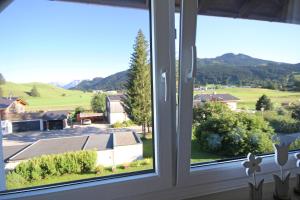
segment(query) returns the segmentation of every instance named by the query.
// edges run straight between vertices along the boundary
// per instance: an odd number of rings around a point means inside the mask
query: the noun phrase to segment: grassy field
[[[85,93],[81,91],[71,90],[67,90],[53,86],[48,84],[36,83],[17,84],[15,83],[8,82],[2,86],[4,94],[4,96],[9,96],[11,92],[13,96],[21,97],[25,99],[29,105],[26,108],[27,111],[51,110],[74,110],[77,106],[81,106],[86,109],[90,109],[90,102],[92,97],[92,93]],[[38,88],[37,89],[41,96],[39,97],[32,97],[28,94],[34,85]]]
[[[264,94],[271,98],[272,102],[273,102],[275,107],[276,107],[280,106],[282,102],[299,102],[300,98],[300,92],[296,92],[272,90],[268,89],[256,88],[226,88],[222,89],[217,89],[215,90],[217,94],[227,93],[237,97],[241,100],[238,104],[239,109],[240,108],[251,109],[255,109],[255,104],[259,97]],[[194,94],[199,94],[200,92],[195,90]],[[213,93],[210,91],[208,91],[204,93]]]

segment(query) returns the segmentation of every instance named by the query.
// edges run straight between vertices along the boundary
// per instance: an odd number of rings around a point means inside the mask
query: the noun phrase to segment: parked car
[[[90,119],[84,119],[82,122],[83,125],[91,125],[92,123]]]

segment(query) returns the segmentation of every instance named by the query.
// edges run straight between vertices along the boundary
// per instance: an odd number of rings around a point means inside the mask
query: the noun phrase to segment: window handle
[[[192,45],[191,48],[191,65],[190,69],[187,74],[187,81],[191,80],[196,77],[197,67],[197,49],[195,45]]]
[[[161,75],[164,86],[164,101],[167,102],[168,91],[167,80],[167,73],[165,72],[164,71]]]

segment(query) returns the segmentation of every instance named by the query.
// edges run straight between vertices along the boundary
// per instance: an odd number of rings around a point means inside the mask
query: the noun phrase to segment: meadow
[[[255,105],[258,98],[264,94],[268,96],[271,100],[273,103],[275,107],[280,107],[282,102],[299,102],[300,98],[300,92],[284,91],[275,90],[259,88],[243,88],[235,87],[233,88],[225,88],[217,89],[214,91],[218,94],[222,94],[227,93],[232,95],[240,99],[240,101],[238,104],[238,108],[249,109],[253,110],[255,109]],[[210,94],[208,93],[213,93],[213,91],[205,91],[206,92],[202,92],[203,93]],[[199,91],[195,91],[194,94],[197,94],[202,93]]]
[[[10,96],[10,95],[23,98],[28,104],[26,111],[54,110],[73,110],[80,105],[86,109],[90,109],[90,102],[93,94],[75,90],[68,90],[50,85],[49,84],[37,83],[16,84],[16,83],[7,82],[6,84],[2,86],[3,90],[3,96]],[[40,97],[30,97],[29,93],[33,86],[36,86],[39,93],[40,93]]]

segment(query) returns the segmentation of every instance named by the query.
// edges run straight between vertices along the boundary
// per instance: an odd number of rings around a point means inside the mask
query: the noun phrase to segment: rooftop
[[[9,107],[12,103],[19,100],[20,101],[25,105],[26,105],[25,101],[24,101],[21,99],[17,97],[0,97],[0,109],[5,109]]]
[[[198,94],[200,95],[195,95],[194,100],[197,101],[205,102],[212,101],[218,101],[222,102],[233,101],[239,101],[240,99],[230,94]]]
[[[109,101],[122,101],[120,100],[125,97],[124,96],[123,94],[119,94],[117,95],[108,95],[107,97]]]
[[[118,146],[124,146],[137,144],[141,144],[142,142],[136,134],[136,133],[129,131],[124,132],[117,132],[106,134],[102,134],[82,136],[64,137],[60,138],[42,139],[35,142],[29,145],[11,146],[4,146],[4,157],[5,161],[14,161],[25,160],[44,155],[57,154],[61,154],[67,152],[71,152],[83,150],[96,150],[98,151],[111,150]]]

